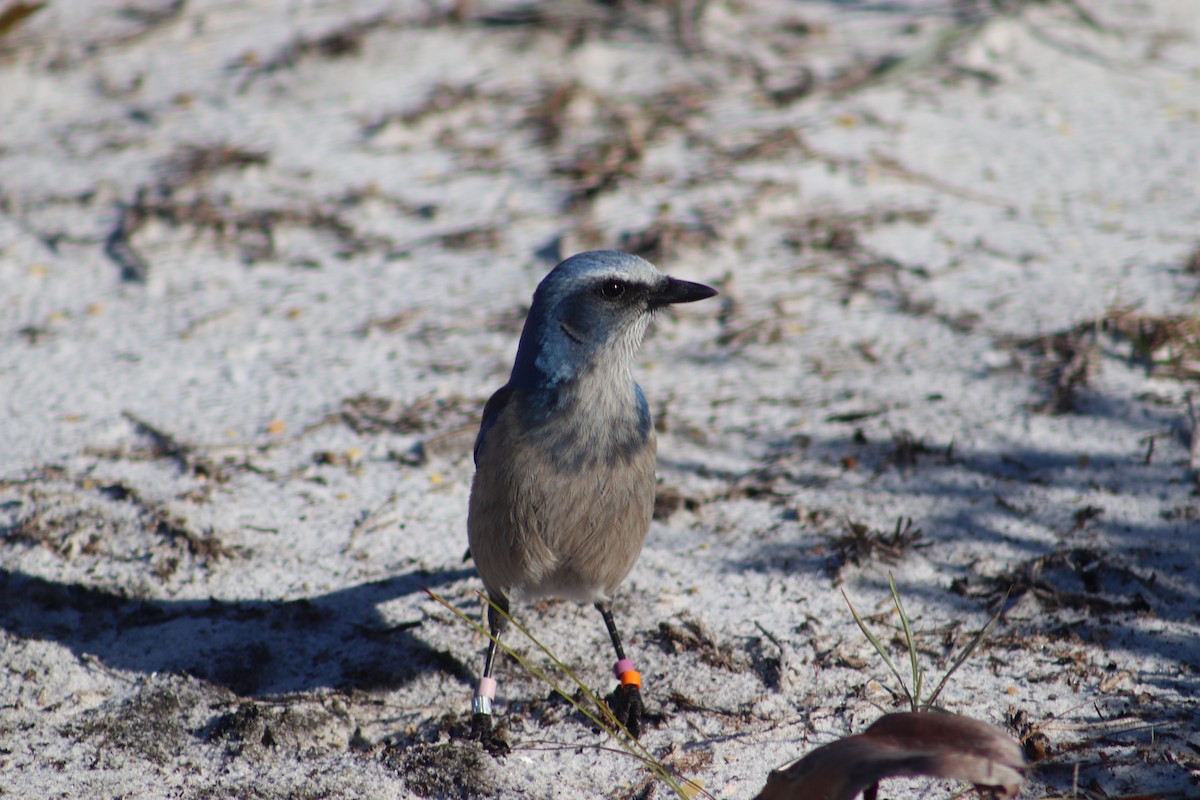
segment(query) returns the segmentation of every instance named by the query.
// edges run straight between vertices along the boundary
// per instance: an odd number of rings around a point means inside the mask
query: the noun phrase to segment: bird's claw
[[[608,699],[609,708],[616,719],[635,739],[639,737],[641,730],[641,724],[644,707],[639,687],[635,685],[620,685]]]
[[[493,729],[493,719],[491,714],[483,714],[477,713],[472,715],[471,727],[469,738],[480,742],[484,749],[494,756],[506,755],[510,750],[510,745],[499,733]]]

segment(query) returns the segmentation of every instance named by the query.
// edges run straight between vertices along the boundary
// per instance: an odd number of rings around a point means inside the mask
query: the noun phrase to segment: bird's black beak
[[[673,304],[694,302],[712,297],[718,294],[716,290],[706,285],[677,279],[672,277],[667,277],[666,283],[649,294],[649,302],[652,308],[656,308]]]

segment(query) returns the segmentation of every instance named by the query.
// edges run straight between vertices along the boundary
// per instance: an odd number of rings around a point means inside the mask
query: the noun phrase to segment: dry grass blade
[[[484,595],[489,606],[504,617],[514,628],[527,638],[590,699],[596,708],[601,710],[600,715],[581,703],[554,678],[528,661],[498,638],[492,636],[490,631],[434,592],[425,589],[429,596],[479,633],[496,642],[498,646],[531,674],[548,685],[595,725],[616,739],[624,753],[643,763],[654,775],[668,785],[681,800],[690,800],[700,794],[715,800],[698,782],[689,779],[679,780],[672,775],[669,768],[659,760],[626,729],[608,710],[607,705],[547,647],[525,627]]]
[[[26,19],[45,7],[46,2],[38,2],[32,3],[18,2],[0,11],[0,37],[7,35]]]
[[[1014,798],[1023,783],[1024,758],[1019,746],[999,729],[987,723],[958,715],[935,712],[906,712],[885,715],[863,732],[820,747],[783,769],[772,772],[756,800],[850,800],[888,777],[926,776],[967,781],[997,797]]]
[[[1127,309],[1114,309],[1101,321],[1107,328],[1130,342],[1137,358],[1148,364],[1153,375],[1183,381],[1200,380],[1200,317],[1192,315],[1161,315],[1142,313]]]

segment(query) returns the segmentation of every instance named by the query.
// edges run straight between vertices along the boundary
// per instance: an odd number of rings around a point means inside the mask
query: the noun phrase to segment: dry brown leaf
[[[1023,782],[1024,757],[1018,744],[993,725],[958,715],[935,712],[905,712],[885,715],[863,732],[818,748],[784,769],[771,772],[766,785],[755,800],[850,800],[885,778],[924,776],[968,781],[1002,799],[1015,797]]]

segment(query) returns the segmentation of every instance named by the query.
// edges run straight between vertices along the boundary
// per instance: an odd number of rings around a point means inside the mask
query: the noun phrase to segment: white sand
[[[1194,0],[1011,2],[1012,15],[951,13],[980,3],[711,2],[697,23],[634,3],[621,15],[578,1],[533,24],[529,6],[471,3],[461,24],[444,4],[417,2],[52,2],[0,39],[0,747],[0,795],[19,797],[639,797],[646,771],[507,658],[500,667],[500,704],[514,752],[502,761],[445,743],[464,719],[484,642],[420,590],[426,586],[475,615],[479,582],[463,559],[473,431],[484,399],[505,380],[528,298],[553,258],[665,225],[664,271],[720,286],[723,297],[664,316],[646,347],[638,376],[659,419],[661,483],[692,502],[656,525],[616,608],[656,713],[643,744],[721,798],[753,797],[770,769],[899,707],[895,683],[854,624],[838,589],[892,642],[887,573],[899,584],[930,674],[939,678],[1017,575],[1020,588],[988,642],[948,683],[941,705],[1004,726],[1017,717],[1046,736],[1049,756],[1031,769],[1027,797],[1069,793],[1075,778],[1095,796],[1196,793],[1200,648],[1200,508],[1186,397],[1196,384],[1147,368],[1128,337],[1085,327],[1117,308],[1148,315],[1196,315],[1200,243],[1200,19]],[[610,691],[608,639],[594,610],[557,602],[516,611],[590,687]],[[838,543],[855,525],[889,534],[902,516],[922,533],[916,547],[842,564]],[[1073,357],[1043,358],[1022,340],[1075,330],[1071,351],[1089,378],[1053,412],[1051,384]],[[105,245],[138,194],[146,219],[126,237],[148,272]],[[690,647],[668,632],[701,623],[713,643]],[[607,162],[614,182],[590,197],[578,188]],[[866,83],[853,76],[886,55],[902,61]],[[809,67],[815,91],[786,103],[777,93],[798,85]],[[909,781],[886,796],[931,796]],[[530,643],[509,641],[544,666]]]

